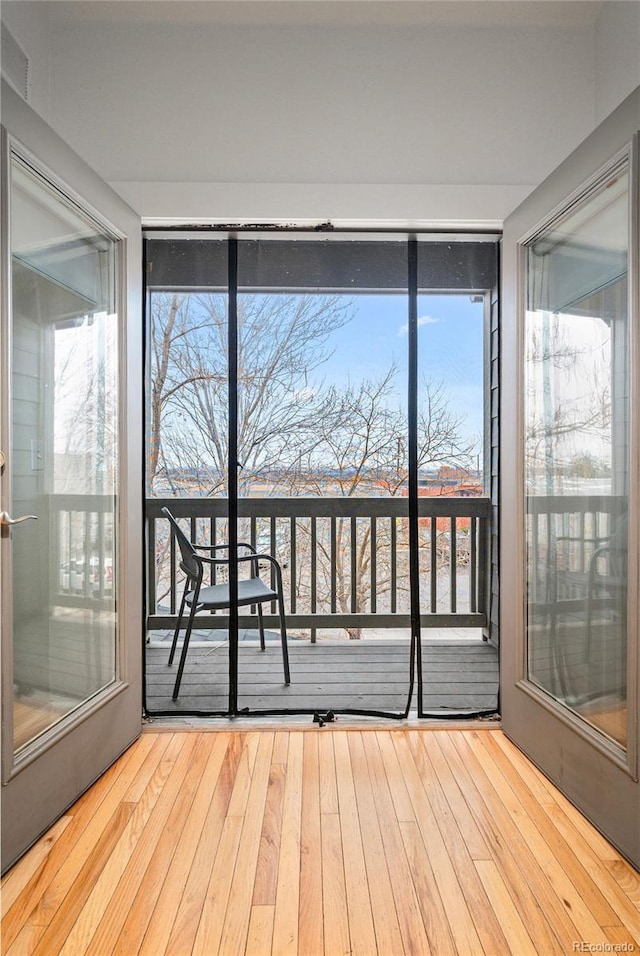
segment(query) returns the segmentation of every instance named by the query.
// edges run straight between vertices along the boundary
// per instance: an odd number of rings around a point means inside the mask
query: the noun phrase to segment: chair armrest
[[[280,566],[277,560],[270,555],[266,554],[260,554],[255,551],[248,555],[241,555],[237,557],[237,562],[257,562],[264,559],[274,565],[280,573]],[[196,555],[195,557],[197,561],[210,565],[229,565],[231,561],[230,557],[221,558],[207,557]]]
[[[192,545],[197,550],[207,551],[211,552],[224,549],[228,550],[230,546],[227,544],[221,544],[219,545]],[[237,549],[246,548],[254,554],[256,553],[256,549],[249,543],[245,542],[237,542]]]

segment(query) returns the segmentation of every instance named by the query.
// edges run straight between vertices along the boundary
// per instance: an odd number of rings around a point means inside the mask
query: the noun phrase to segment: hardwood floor
[[[361,730],[326,727],[320,730],[148,731],[5,876],[2,885],[2,952],[7,956],[34,953],[40,956],[201,954],[205,956],[297,956],[472,954],[523,956],[640,949],[640,876],[496,729],[407,729]]]

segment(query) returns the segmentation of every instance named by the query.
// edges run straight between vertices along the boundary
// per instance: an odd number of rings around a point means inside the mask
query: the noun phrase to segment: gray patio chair
[[[230,607],[230,588],[228,583],[202,587],[205,566],[230,566],[229,545],[199,546],[189,540],[168,508],[163,507],[162,512],[169,521],[176,537],[181,553],[180,566],[185,575],[185,585],[171,648],[168,665],[172,666],[182,622],[182,618],[186,605],[190,608],[173,694],[174,701],[178,696],[196,612],[204,610],[218,610]],[[265,639],[261,604],[277,600],[280,622],[280,631],[285,681],[288,686],[290,682],[290,675],[282,583],[282,573],[278,561],[269,554],[258,554],[252,545],[238,541],[238,551],[248,550],[248,554],[237,554],[238,563],[250,563],[250,578],[238,580],[238,606],[256,605],[257,609],[261,649],[265,650]],[[259,563],[266,562],[274,569],[276,589],[271,589],[259,576]],[[212,556],[217,552],[228,552],[226,557]],[[210,552],[210,557],[200,556],[199,551]]]

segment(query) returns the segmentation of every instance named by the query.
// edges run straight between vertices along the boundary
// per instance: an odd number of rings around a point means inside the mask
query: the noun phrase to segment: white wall
[[[186,221],[376,221],[403,225],[447,222],[499,224],[505,215],[594,128],[597,109],[608,112],[622,91],[634,85],[631,47],[625,27],[637,2],[604,3],[595,30],[589,4],[484,3],[470,4],[397,4],[402,16],[372,15],[393,5],[369,3],[366,15],[353,14],[354,4],[158,3],[75,3],[5,2],[1,13],[10,26],[30,20],[34,38],[48,32],[51,46],[42,56],[41,81],[50,58],[50,81],[34,87],[33,104],[65,139],[146,218]],[[625,55],[612,73],[607,66],[620,34],[625,34]],[[438,17],[431,11],[443,7],[474,10],[471,23],[460,16]],[[322,11],[306,19],[291,12],[304,7]]]
[[[50,123],[50,45],[51,37],[49,9],[39,3],[9,2],[3,1],[0,6],[0,15],[14,38],[28,58],[30,64],[29,103],[41,117]]]
[[[603,3],[596,23],[595,40],[596,121],[600,122],[628,95],[640,84],[640,4],[634,0],[608,0]]]

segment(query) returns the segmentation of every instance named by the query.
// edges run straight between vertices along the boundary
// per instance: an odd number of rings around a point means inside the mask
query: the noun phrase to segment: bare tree
[[[150,329],[151,378],[149,401],[148,463],[147,473],[149,487],[153,491],[157,479],[161,478],[174,493],[177,489],[176,481],[179,477],[165,458],[164,436],[169,431],[175,415],[175,409],[186,389],[205,386],[215,380],[216,370],[216,356],[212,365],[200,362],[190,366],[181,359],[184,352],[191,354],[193,350],[192,339],[205,333],[208,317],[199,315],[197,310],[192,308],[192,297],[186,294],[170,293],[154,293],[152,300],[152,319]],[[173,460],[174,437],[169,440],[170,459]]]
[[[332,494],[342,497],[380,495],[384,497],[406,495],[408,475],[407,413],[399,398],[395,382],[400,370],[393,363],[385,374],[340,388],[333,386],[326,390],[321,413],[314,422],[313,436],[300,450],[299,458],[287,475],[291,493],[325,495],[330,487]],[[333,552],[326,528],[317,533],[317,546],[323,559],[318,570],[328,588],[332,557],[334,553],[337,603],[343,613],[366,611],[370,595],[371,553],[371,529],[368,522],[358,529],[356,551],[351,553],[351,519],[338,518],[336,522],[336,544]],[[422,388],[423,400],[419,414],[418,467],[433,467],[444,462],[468,467],[475,451],[474,443],[462,440],[462,422],[452,413],[442,386],[425,381]],[[376,532],[377,596],[384,597],[391,589],[389,526],[385,524]],[[395,574],[400,589],[408,585],[408,564],[401,562]],[[360,628],[347,628],[350,638],[356,639],[361,636]],[[408,531],[404,521],[402,534]],[[304,590],[303,580],[298,586]]]
[[[593,337],[584,341],[577,337],[562,315],[540,313],[529,325],[527,343],[527,401],[525,427],[525,437],[529,474],[537,472],[544,476],[548,495],[554,493],[556,475],[563,467],[563,458],[566,463],[589,448],[595,440],[606,447],[611,441],[611,377],[609,332],[603,322],[603,332],[600,342]]]
[[[397,382],[401,372],[394,363],[381,375],[343,384],[327,384],[321,375],[331,356],[330,334],[351,320],[353,305],[337,295],[241,295],[238,312],[238,457],[242,466],[239,479],[241,493],[247,493],[261,474],[273,494],[344,497],[407,495],[408,447],[406,406]],[[164,485],[174,493],[182,487],[201,495],[215,495],[226,488],[228,465],[228,354],[226,300],[220,295],[163,296],[153,301],[154,343],[151,404],[152,487],[157,495]],[[329,579],[333,554],[340,611],[365,611],[370,594],[372,540],[368,524],[359,529],[356,553],[352,560],[349,519],[338,519],[336,548],[332,549],[327,527],[315,538],[321,557],[317,573]],[[425,380],[420,391],[418,467],[446,464],[468,467],[477,448],[462,438],[462,422],[452,412],[443,387]],[[310,530],[300,521],[297,545],[298,582],[291,582],[302,597],[309,590]],[[383,597],[391,586],[390,569],[382,556],[378,561],[377,593]],[[377,543],[380,555],[389,555],[389,528],[381,529]],[[401,588],[409,572],[400,559],[397,570]],[[349,637],[360,638],[360,629],[349,629]]]
[[[220,295],[166,296],[153,296],[152,337],[154,343],[150,424],[150,486],[156,494],[159,481],[173,489],[181,473],[191,485],[197,482],[200,494],[213,494],[226,487],[228,464],[228,356],[226,298]],[[248,295],[240,297],[238,314],[238,458],[242,465],[241,484],[263,469],[287,467],[296,455],[301,435],[308,435],[319,410],[313,373],[331,356],[328,340],[332,332],[350,320],[350,306],[342,297],[319,295]]]

